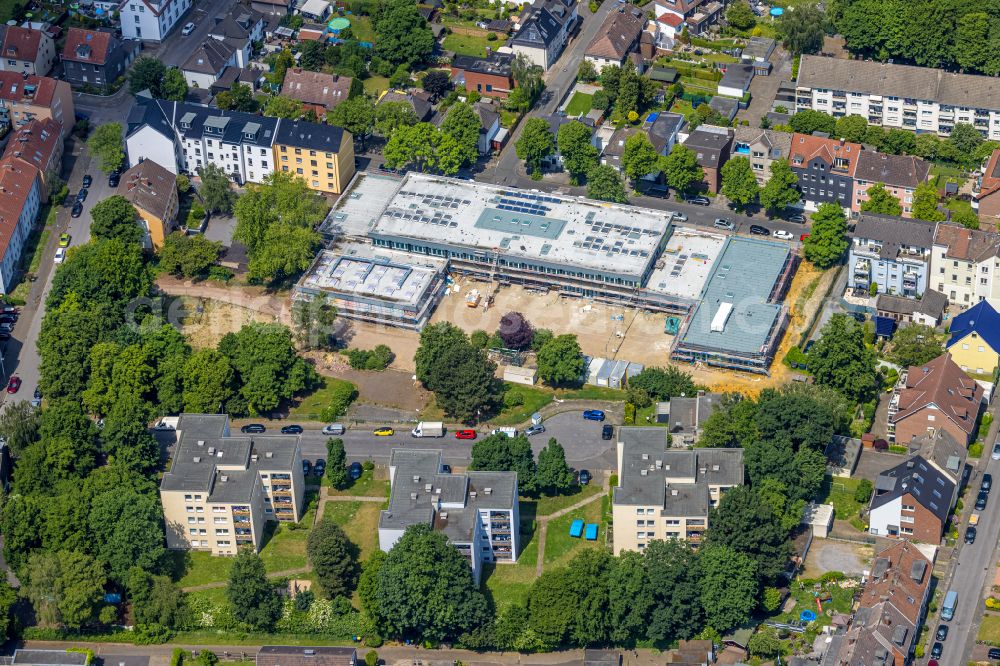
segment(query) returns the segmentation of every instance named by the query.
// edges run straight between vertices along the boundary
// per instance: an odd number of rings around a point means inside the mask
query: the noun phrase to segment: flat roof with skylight
[[[333,236],[346,236],[363,237],[369,232],[385,207],[387,201],[391,199],[401,184],[398,178],[365,173],[360,173],[348,191],[341,196],[320,227],[321,233]]]
[[[651,291],[680,297],[693,300],[697,299],[702,290],[714,264],[725,243],[725,236],[705,232],[684,227],[677,227],[669,239],[645,287]]]

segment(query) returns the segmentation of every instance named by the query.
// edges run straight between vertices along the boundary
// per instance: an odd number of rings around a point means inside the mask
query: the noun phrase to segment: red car
[[[799,238],[800,242],[804,242],[805,239],[809,237],[810,234],[806,233],[801,235],[800,236]]]
[[[475,440],[477,436],[476,430],[466,429],[464,430],[456,430],[455,435],[456,439],[463,440]]]
[[[22,382],[20,378],[15,375],[11,377],[9,381],[6,389],[8,394],[13,394],[17,393],[20,387]]]

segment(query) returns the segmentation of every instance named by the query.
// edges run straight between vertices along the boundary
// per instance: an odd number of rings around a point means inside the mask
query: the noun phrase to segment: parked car
[[[985,473],[982,477],[980,489],[982,491],[989,493],[991,489],[992,481],[992,477],[990,473]]]
[[[930,653],[931,658],[935,659],[939,659],[942,655],[943,651],[943,645],[939,642],[935,642],[932,646]]]
[[[72,207],[71,212],[71,218],[78,218],[82,215],[83,205],[77,200]]]
[[[867,319],[866,314],[859,312],[851,312],[851,316],[856,322],[864,324]]]
[[[22,381],[16,374],[10,378],[6,389],[8,394],[16,394],[21,386]]]
[[[89,190],[85,188],[81,188],[78,192],[76,198],[77,201],[82,203],[86,200],[89,193]]]
[[[799,240],[800,242],[804,242],[810,235],[811,234],[806,233],[799,235]]]
[[[13,315],[0,315],[0,323],[8,323],[12,324],[17,321],[17,317]]]
[[[749,229],[751,235],[755,235],[770,236],[770,231],[766,228],[759,225],[751,225]]]
[[[59,247],[68,247],[71,242],[71,235],[67,233],[61,233],[59,240]]]
[[[196,29],[196,25],[192,22],[188,22],[182,29],[182,36],[189,36]]]
[[[65,260],[66,256],[66,248],[57,248],[56,252],[54,256],[54,263],[59,264]]]
[[[261,434],[266,432],[266,427],[262,424],[258,424],[248,424],[241,427],[241,433],[248,434]]]
[[[341,424],[337,423],[333,423],[326,426],[321,430],[322,434],[327,435],[342,435],[346,431],[345,427]]]
[[[450,465],[448,464],[442,464],[441,469],[443,474],[450,474],[452,473],[452,469]]]
[[[994,445],[991,455],[991,458],[995,460],[1000,460],[1000,439]]]
[[[977,496],[975,504],[975,509],[981,511],[986,509],[988,498],[988,492],[980,491]]]
[[[614,427],[609,424],[605,424],[602,428],[602,440],[612,440],[614,433]]]
[[[964,539],[966,544],[973,544],[976,538],[977,533],[977,529],[973,526],[969,526],[966,530]]]
[[[538,434],[544,433],[545,429],[544,425],[540,424],[534,424],[525,429],[524,434],[528,437]]]
[[[18,307],[9,305],[0,306],[0,314],[9,315],[19,315],[20,311]]]
[[[712,225],[716,228],[730,231],[734,231],[736,228],[735,224],[730,221],[730,220],[722,218],[717,218]]]
[[[31,403],[32,407],[40,407],[42,400],[42,394],[40,388],[36,387],[33,393],[33,397]]]
[[[707,197],[701,196],[694,196],[694,197],[685,198],[685,202],[690,204],[704,206],[709,206],[711,202]]]
[[[791,213],[784,218],[791,222],[801,223],[805,223],[806,219],[804,215],[800,213]]]
[[[109,187],[118,187],[120,180],[120,172],[116,171],[109,174],[108,183]]]
[[[0,331],[0,341],[4,341],[8,340],[12,337],[11,336],[9,332]]]
[[[85,174],[82,180],[82,187],[86,189],[90,188],[92,184],[93,180],[90,174]]]
[[[320,477],[324,476],[326,465],[326,461],[323,459],[317,459],[314,464],[314,472],[315,476]]]
[[[303,476],[307,476],[311,473],[312,466],[309,460],[302,459]]]
[[[455,435],[456,439],[463,440],[475,440],[477,436],[476,431],[471,429],[464,429],[455,431]]]
[[[940,624],[937,629],[935,636],[935,640],[944,642],[946,640],[949,630],[949,626],[945,624]]]
[[[680,222],[688,222],[688,217],[686,214],[678,212],[671,212],[672,220]]]
[[[791,240],[795,237],[790,232],[783,230],[778,229],[774,231],[772,235],[776,238],[783,240]]]
[[[376,436],[392,436],[394,433],[394,429],[390,427],[380,427],[373,430],[373,434]]]
[[[280,431],[281,434],[300,434],[305,430],[299,425],[288,425],[281,428]]]
[[[592,480],[592,476],[590,472],[585,469],[581,469],[578,474],[579,482],[582,485],[587,485]]]
[[[1000,660],[1000,648],[990,648],[988,651],[988,659],[995,659]]]
[[[363,468],[361,464],[357,462],[352,462],[348,467],[347,471],[348,475],[351,480],[356,480],[361,477],[363,472]]]
[[[600,410],[584,410],[583,413],[583,419],[603,422],[606,417],[604,412]]]

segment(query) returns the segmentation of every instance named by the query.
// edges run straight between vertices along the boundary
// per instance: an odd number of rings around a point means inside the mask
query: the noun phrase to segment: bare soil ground
[[[802,575],[803,578],[817,578],[824,573],[830,571],[840,571],[848,575],[860,575],[873,555],[873,546],[820,539],[815,539],[807,555]]]
[[[307,352],[305,356],[313,360],[317,371],[323,375],[351,381],[358,387],[359,401],[369,404],[414,411],[422,409],[430,399],[431,394],[419,386],[412,378],[412,371],[401,370],[394,367],[381,372],[367,371],[359,371],[351,368],[343,355],[332,352]],[[365,343],[363,347],[368,348],[376,345]],[[407,363],[412,364],[412,353]]]
[[[254,322],[269,323],[276,321],[274,317],[261,312],[217,300],[189,297],[182,297],[187,314],[179,322],[181,332],[194,348],[204,348],[215,347],[225,334],[237,331],[246,324]]]

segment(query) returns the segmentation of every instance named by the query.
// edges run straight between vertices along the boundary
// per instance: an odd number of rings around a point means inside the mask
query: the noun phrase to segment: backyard
[[[465,34],[459,34],[453,32],[444,38],[442,45],[445,50],[454,52],[455,54],[479,57],[485,57],[486,53],[486,48],[492,44],[496,45],[496,42],[492,42],[485,36]]]
[[[848,521],[853,527],[863,532],[866,526],[859,513],[868,502],[860,502],[853,496],[861,480],[860,478],[840,478],[827,475],[820,491],[819,503],[834,504],[835,520]]]
[[[376,469],[362,471],[362,477],[352,482],[346,489],[329,489],[329,496],[372,497],[389,497],[389,479],[377,478],[381,476]],[[326,488],[330,485],[325,475],[320,484]],[[326,510],[330,509],[329,505]]]
[[[343,385],[353,385],[352,383],[344,380],[321,376],[319,386],[311,393],[302,398],[299,403],[289,409],[289,418],[301,420],[311,420],[318,421],[322,420],[322,413],[330,404],[338,388]]]
[[[565,111],[568,116],[584,116],[592,110],[593,95],[581,92],[575,92],[566,107]]]

